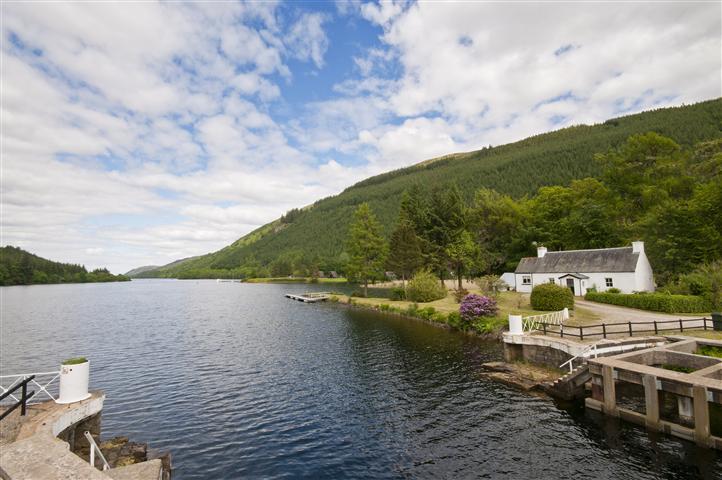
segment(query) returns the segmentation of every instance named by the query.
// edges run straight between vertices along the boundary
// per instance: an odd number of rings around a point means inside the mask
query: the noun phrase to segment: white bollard
[[[61,366],[60,375],[59,396],[55,403],[62,404],[67,404],[77,402],[88,398],[92,395],[88,392],[89,378],[89,362],[83,358],[84,362],[76,363],[71,360]]]
[[[569,311],[567,307],[566,306],[563,310],[563,320],[568,320],[570,318],[569,313]]]
[[[523,330],[522,317],[521,315],[513,315],[509,314],[508,318],[509,324],[509,334],[523,334]]]

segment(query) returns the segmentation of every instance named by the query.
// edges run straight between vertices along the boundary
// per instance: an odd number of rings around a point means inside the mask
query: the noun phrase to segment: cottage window
[[[522,276],[522,285],[531,285],[531,276]]]
[[[554,278],[553,277],[549,277],[549,282],[550,284],[554,284],[556,283]]]
[[[605,283],[607,288],[615,286],[613,284],[613,279],[611,278],[605,278]]]

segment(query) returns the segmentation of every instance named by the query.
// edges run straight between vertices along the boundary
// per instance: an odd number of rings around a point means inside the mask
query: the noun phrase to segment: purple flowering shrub
[[[482,317],[489,316],[493,316],[497,313],[498,309],[497,303],[495,299],[490,297],[474,294],[469,294],[462,299],[460,307],[460,314],[462,319],[465,323],[469,324]]]

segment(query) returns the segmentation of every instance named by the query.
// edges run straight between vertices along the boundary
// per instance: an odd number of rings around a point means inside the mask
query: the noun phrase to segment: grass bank
[[[451,292],[445,298],[431,302],[417,303],[409,301],[395,301],[387,298],[371,297],[352,297],[340,294],[334,295],[332,301],[364,307],[386,312],[395,313],[447,325],[453,328],[458,328],[458,320],[453,316],[459,312],[459,305]],[[529,305],[529,295],[516,292],[500,292],[497,297],[498,313],[492,317],[483,317],[471,329],[484,334],[498,334],[508,326],[508,315],[515,314],[526,316],[548,313],[535,310]],[[583,309],[579,309],[571,313],[576,321],[585,322],[595,321],[599,318],[592,313]],[[477,288],[469,293],[481,293]]]
[[[323,278],[301,277],[264,277],[262,278],[252,278],[244,280],[247,283],[307,283],[330,284],[348,283],[346,278]]]
[[[681,335],[691,337],[707,339],[718,340],[722,340],[722,331],[716,331],[706,330],[708,331],[703,330],[693,331],[685,330]]]

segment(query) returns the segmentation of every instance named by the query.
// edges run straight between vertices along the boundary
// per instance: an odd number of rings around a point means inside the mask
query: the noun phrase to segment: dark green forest
[[[347,263],[346,240],[353,213],[360,204],[367,202],[381,225],[383,235],[388,239],[394,230],[403,193],[417,188],[426,199],[441,198],[439,192],[455,189],[465,204],[477,211],[474,225],[484,225],[494,218],[505,233],[475,227],[474,234],[485,254],[484,271],[496,273],[513,268],[522,256],[535,254],[535,242],[543,242],[551,249],[590,248],[626,245],[631,239],[641,238],[649,244],[648,252],[658,277],[665,281],[704,261],[714,260],[720,249],[695,239],[714,237],[713,230],[721,228],[718,205],[719,179],[719,142],[711,142],[722,137],[722,98],[692,105],[655,110],[609,120],[601,124],[574,126],[510,144],[467,153],[450,155],[373,177],[353,185],[338,195],[320,200],[305,208],[295,209],[219,251],[141,273],[146,277],[208,278],[227,277],[261,277],[293,274],[306,275],[316,270],[343,272]],[[651,132],[658,135],[630,143],[630,137]]]
[[[30,253],[20,248],[11,246],[0,247],[0,286],[68,283],[81,283],[127,281],[131,279],[124,275],[113,275],[106,269],[98,269],[88,272],[84,266],[51,261]]]

